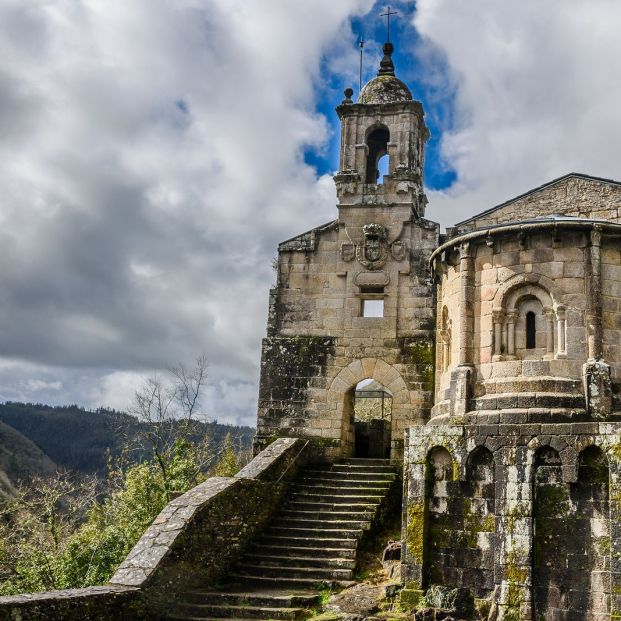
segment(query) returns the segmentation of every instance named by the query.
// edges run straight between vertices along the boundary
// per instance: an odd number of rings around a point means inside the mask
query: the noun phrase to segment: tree
[[[201,434],[198,415],[201,394],[207,375],[207,361],[205,356],[200,356],[191,370],[180,364],[169,369],[168,377],[157,376],[149,379],[137,390],[134,403],[129,412],[147,425],[142,425],[132,441],[133,447],[143,450],[146,445],[159,469],[165,497],[168,502],[176,495],[197,483],[201,473],[209,462],[214,459],[209,438]]]
[[[0,593],[7,594],[61,588],[62,582],[59,578],[58,561],[68,537],[85,518],[90,508],[95,502],[99,487],[94,477],[78,478],[66,471],[59,470],[50,477],[36,477],[27,485],[20,485],[15,496],[7,500],[0,508]]]
[[[241,466],[239,456],[234,450],[233,441],[230,433],[228,433],[225,438],[224,444],[217,461],[210,473],[213,476],[220,476],[227,477],[234,476],[239,470]]]

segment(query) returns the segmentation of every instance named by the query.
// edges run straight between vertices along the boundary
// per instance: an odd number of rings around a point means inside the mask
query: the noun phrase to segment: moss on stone
[[[528,569],[524,567],[520,567],[515,560],[517,555],[516,550],[511,550],[508,555],[507,574],[507,605],[504,616],[504,620],[518,621],[522,618],[521,611],[521,605],[524,599],[524,590],[528,574]]]
[[[407,550],[415,564],[422,565],[423,561],[424,545],[424,532],[425,508],[423,502],[409,502],[407,510],[407,516],[408,520],[407,525],[406,544]]]
[[[431,387],[434,383],[435,371],[435,351],[433,339],[428,340],[414,339],[409,337],[400,339],[400,348],[403,360],[406,364],[410,364],[415,367],[417,376],[419,381]]]
[[[536,492],[537,512],[540,515],[544,515],[547,517],[559,517],[567,514],[569,496],[568,491],[565,485],[555,484],[539,485]]]
[[[420,608],[424,601],[424,590],[410,589],[406,588],[401,590],[399,604],[401,609],[409,611]]]

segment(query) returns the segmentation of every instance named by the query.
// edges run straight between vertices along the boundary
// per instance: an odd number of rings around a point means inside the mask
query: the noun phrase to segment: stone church
[[[214,476],[170,501],[154,520],[105,586],[0,597],[0,619],[31,621],[258,620],[307,618],[323,603],[317,588],[355,588],[359,545],[388,512],[401,471],[403,500],[399,606],[426,621],[456,618],[429,601],[429,595],[450,586],[471,607],[460,618],[514,621],[621,621],[621,183],[570,173],[440,232],[439,225],[425,218],[426,198],[423,189],[424,148],[429,135],[422,106],[395,75],[390,42],[385,44],[379,72],[353,101],[351,88],[337,109],[342,125],[339,171],[335,177],[339,217],[279,244],[276,285],[271,292],[267,335],[263,345],[255,458],[232,477]]]
[[[621,202],[621,183],[580,174],[569,174],[484,211],[440,233],[439,225],[425,218],[427,200],[423,190],[424,147],[429,135],[421,105],[395,73],[390,42],[386,44],[378,75],[364,86],[356,102],[349,88],[337,110],[341,123],[340,166],[335,178],[338,218],[279,244],[276,286],[271,290],[267,337],[263,343],[257,442],[258,449],[280,436],[310,439],[316,453],[329,461],[350,457],[389,457],[393,464],[403,464],[403,581],[412,598],[434,583],[469,588],[477,598],[492,600],[498,619],[621,619],[621,434]],[[370,380],[391,404],[389,415],[357,421],[356,402]]]

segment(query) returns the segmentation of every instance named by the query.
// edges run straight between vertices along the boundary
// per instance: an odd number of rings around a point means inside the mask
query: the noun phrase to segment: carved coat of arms
[[[358,261],[368,269],[373,270],[379,269],[385,265],[388,256],[387,235],[387,231],[385,227],[379,224],[373,223],[363,226],[364,240],[362,245],[358,245],[356,249],[356,254]]]

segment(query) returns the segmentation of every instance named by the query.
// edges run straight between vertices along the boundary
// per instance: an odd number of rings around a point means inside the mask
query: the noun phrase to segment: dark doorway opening
[[[392,395],[378,382],[371,380],[364,380],[356,386],[354,393],[354,457],[373,458],[389,458],[391,447]]]

